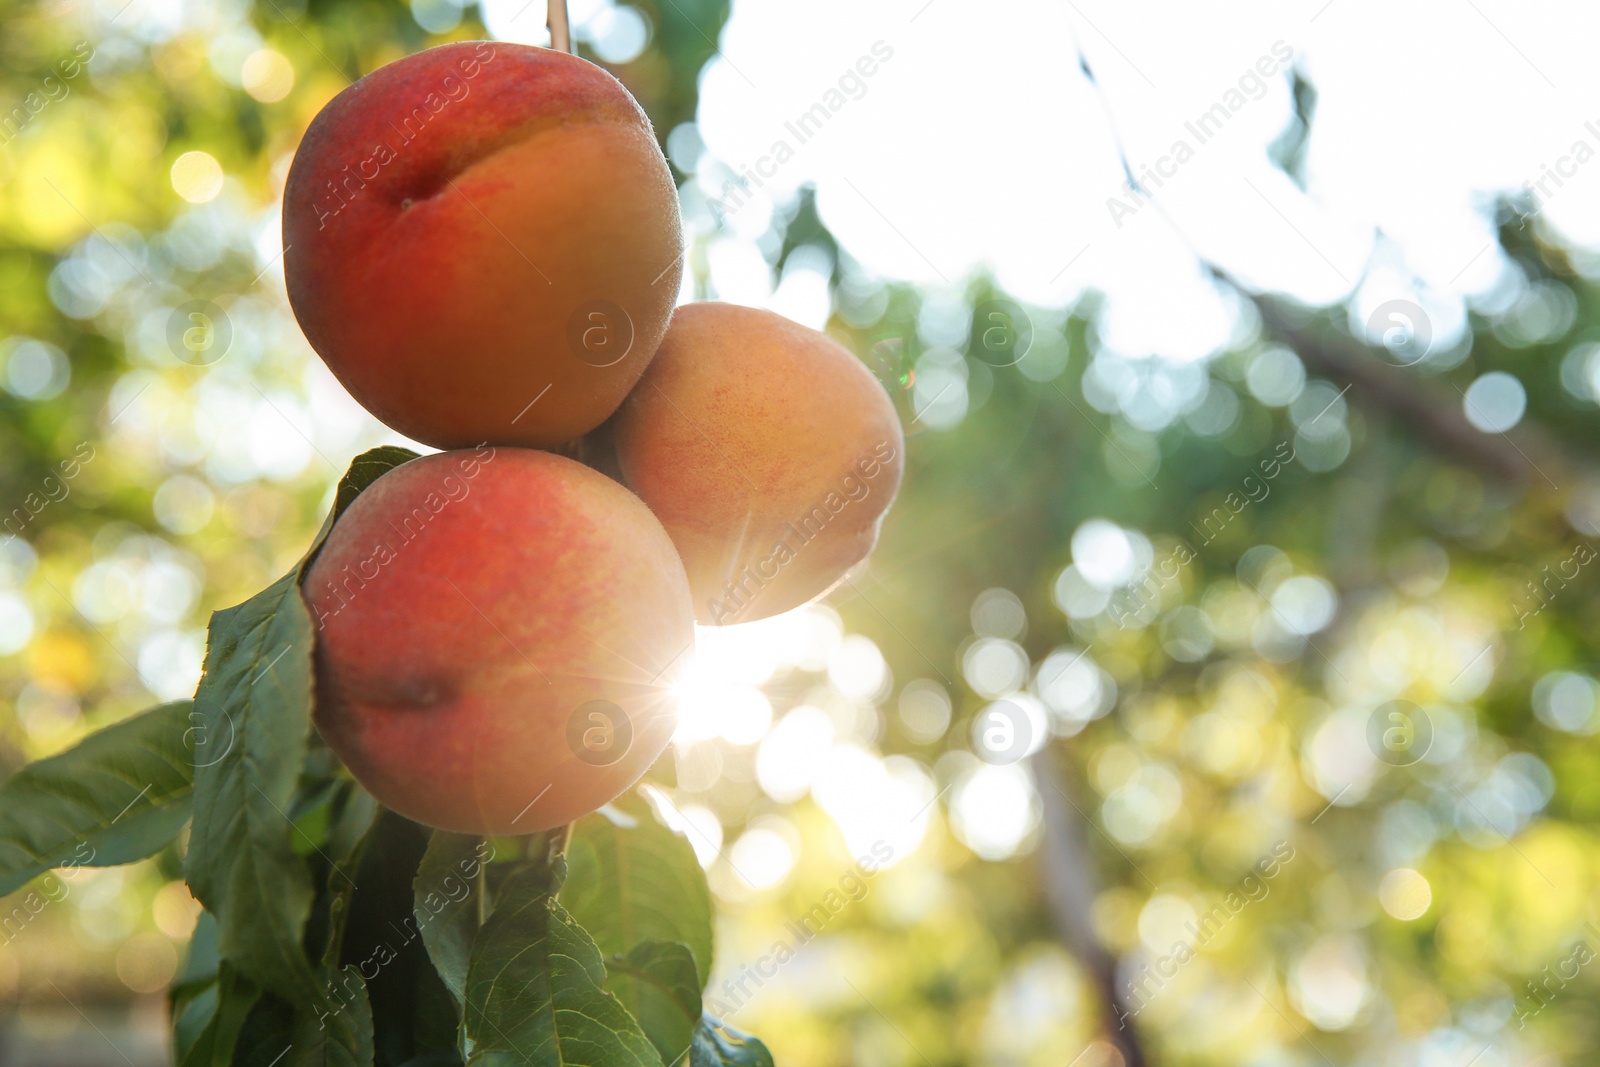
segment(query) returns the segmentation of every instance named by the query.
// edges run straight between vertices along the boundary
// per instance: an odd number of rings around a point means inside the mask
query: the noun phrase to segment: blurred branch
[[[1378,548],[1394,489],[1395,459],[1388,420],[1373,420],[1368,429],[1366,446],[1352,456],[1346,476],[1336,482],[1330,502],[1331,508],[1325,532],[1326,573],[1338,588],[1353,590],[1370,587],[1382,577]]]
[[[1472,467],[1498,481],[1552,493],[1581,476],[1585,481],[1596,476],[1592,463],[1571,459],[1544,430],[1525,422],[1515,433],[1491,434],[1479,430],[1465,418],[1463,403],[1382,361],[1373,349],[1327,324],[1315,331],[1274,299],[1254,291],[1206,256],[1164,205],[1134,174],[1107,96],[1074,31],[1073,42],[1080,70],[1099,98],[1127,187],[1138,192],[1155,210],[1209,273],[1255,306],[1267,333],[1295,350],[1306,364],[1326,377],[1346,383],[1358,402],[1394,417],[1407,430],[1448,461]],[[1296,111],[1288,133],[1290,141],[1308,137],[1316,95],[1297,67],[1292,82]]]
[[[1267,333],[1291,348],[1318,374],[1347,384],[1358,401],[1394,418],[1447,460],[1474,468],[1496,480],[1556,490],[1560,479],[1567,480],[1582,464],[1568,460],[1541,429],[1526,424],[1515,433],[1491,434],[1479,430],[1466,419],[1463,404],[1412,376],[1383,362],[1372,349],[1330,326],[1318,330],[1296,323],[1274,299],[1249,291],[1241,282],[1201,257],[1213,275],[1255,305]]]
[[[1115,958],[1100,942],[1092,929],[1091,908],[1097,894],[1091,858],[1086,846],[1086,819],[1066,792],[1046,749],[1029,758],[1042,809],[1043,837],[1039,854],[1045,892],[1058,937],[1090,972],[1099,995],[1104,1034],[1120,1051],[1125,1067],[1148,1067],[1149,1062],[1131,1022],[1131,1015],[1117,987]]]

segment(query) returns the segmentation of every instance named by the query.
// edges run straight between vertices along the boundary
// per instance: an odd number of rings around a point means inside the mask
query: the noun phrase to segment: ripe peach
[[[307,574],[303,589],[317,634],[315,723],[324,739],[376,799],[414,821],[462,833],[529,833],[560,825],[608,803],[639,777],[667,745],[676,719],[666,692],[693,641],[692,608],[685,576],[668,536],[643,504],[623,487],[582,465],[551,453],[507,448],[435,454],[409,462],[379,477],[340,517]]]
[[[753,621],[803,604],[827,592],[873,549],[882,518],[896,493],[903,469],[903,436],[892,403],[875,378],[852,354],[831,338],[766,311],[713,302],[678,307],[655,360],[608,428],[624,480],[660,518],[684,561],[701,624]]]
[[[501,42],[463,42],[434,47],[381,68],[338,94],[311,122],[290,169],[284,196],[283,231],[288,298],[308,340],[354,397],[386,424],[416,440],[445,449],[492,443],[549,448],[594,428],[615,410],[650,360],[665,329],[679,289],[683,245],[675,187],[647,117],[624,87],[599,66],[565,53]]]

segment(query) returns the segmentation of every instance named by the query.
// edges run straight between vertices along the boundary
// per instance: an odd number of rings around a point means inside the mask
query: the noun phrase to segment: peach
[[[531,449],[483,448],[434,454],[405,463],[377,479],[339,518],[307,573],[303,588],[316,632],[316,725],[326,742],[377,800],[414,821],[461,833],[529,834],[569,822],[617,797],[661,754],[675,726],[675,713],[666,693],[694,642],[688,583],[668,536],[644,505],[621,485],[569,459]]]
[[[435,47],[382,67],[339,93],[313,120],[290,167],[282,207],[285,272],[290,303],[309,342],[355,398],[392,429],[437,448],[463,448],[484,442],[549,448],[588,432],[612,413],[642,373],[661,339],[679,290],[683,244],[674,182],[645,113],[622,85],[600,67],[566,53],[500,42],[463,42]]]
[[[902,475],[904,446],[900,424],[888,395],[862,363],[830,337],[765,311],[717,303],[698,303],[678,308],[654,361],[607,429],[624,479],[660,519],[684,560],[699,622],[714,625],[750,621],[793,608],[824,594],[870,553]]]

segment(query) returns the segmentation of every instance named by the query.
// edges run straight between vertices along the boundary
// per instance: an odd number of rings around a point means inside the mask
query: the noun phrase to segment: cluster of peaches
[[[827,592],[869,554],[903,471],[903,439],[891,400],[862,363],[829,337],[768,312],[709,302],[676,307],[685,254],[674,183],[647,116],[624,87],[601,68],[564,52],[500,43],[457,43],[431,49],[385,66],[338,94],[311,123],[290,170],[284,204],[285,271],[291,304],[310,343],[357,401],[399,433],[444,451],[406,462],[378,478],[340,517],[306,575],[302,591],[316,624],[317,724],[323,738],[378,800],[418,822],[463,833],[528,833],[556,827],[610,802],[662,753],[676,725],[670,687],[692,654],[696,626],[747,622],[797,607]]]

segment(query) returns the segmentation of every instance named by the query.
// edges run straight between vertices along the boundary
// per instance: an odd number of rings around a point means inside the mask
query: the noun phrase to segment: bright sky
[[[1393,297],[1419,300],[1430,313],[1437,342],[1460,330],[1464,298],[1495,304],[1519,285],[1492,244],[1486,194],[1543,179],[1547,167],[1568,172],[1550,191],[1540,219],[1575,241],[1600,245],[1600,101],[1589,43],[1600,36],[1600,9],[1570,0],[1525,7],[1502,0],[1330,0],[1113,3],[1109,0],[995,0],[980,7],[951,0],[812,0],[803,19],[782,0],[736,0],[720,52],[704,75],[698,129],[716,162],[753,174],[780,201],[802,182],[816,182],[823,218],[849,251],[873,272],[935,286],[956,285],[987,265],[1014,293],[1039,304],[1058,304],[1093,286],[1111,297],[1103,338],[1126,356],[1202,357],[1226,341],[1232,319],[1199,274],[1185,244],[1152,206],[1135,207],[1124,191],[1103,102],[1075,67],[1074,40],[1081,41],[1133,164],[1167,174],[1156,195],[1200,249],[1252,283],[1322,304],[1340,301],[1359,285],[1358,315]],[[1319,92],[1304,193],[1265,154],[1292,111],[1285,68],[1298,62]],[[729,215],[734,228],[755,237],[765,213],[755,203]],[[1227,121],[1203,141],[1188,125],[1220,103]],[[804,140],[797,119],[820,102],[832,115]],[[704,159],[700,172],[716,195],[726,174]],[[1114,219],[1107,199],[1120,196],[1130,210]],[[870,76],[850,74],[864,56]]]

